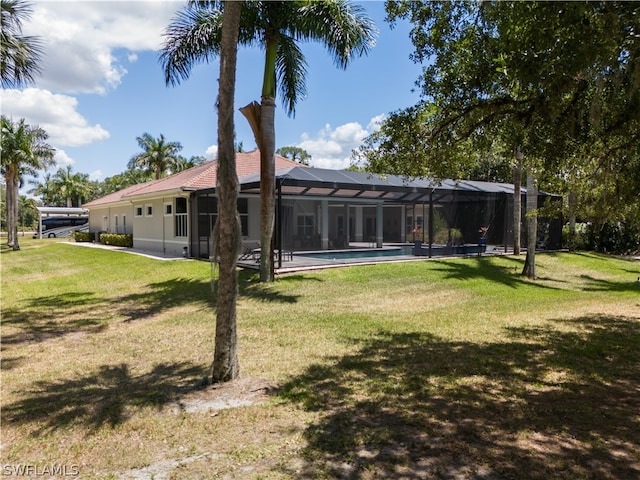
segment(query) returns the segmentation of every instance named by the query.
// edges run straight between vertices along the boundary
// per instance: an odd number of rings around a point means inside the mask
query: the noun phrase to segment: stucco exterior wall
[[[101,232],[127,234],[133,234],[134,228],[134,211],[132,206],[128,205],[118,205],[120,206],[98,207],[94,207],[90,209],[89,216],[89,231],[96,233]]]
[[[134,217],[134,227],[133,243],[135,248],[163,253],[168,255],[183,256],[184,248],[188,246],[188,238],[186,234],[189,230],[187,222],[182,226],[184,236],[175,234],[180,233],[176,225],[176,203],[175,198],[158,198],[160,199],[142,200],[133,204]],[[184,215],[184,222],[188,221],[188,215]]]

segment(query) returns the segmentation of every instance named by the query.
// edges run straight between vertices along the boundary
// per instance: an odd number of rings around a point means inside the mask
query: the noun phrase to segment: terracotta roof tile
[[[217,179],[217,159],[161,179],[132,186],[82,205],[88,207],[108,204],[129,199],[140,196],[175,190],[196,190],[215,187]],[[260,153],[258,149],[250,152],[236,153],[236,170],[239,178],[260,172]],[[283,157],[275,155],[275,168],[277,169],[295,166],[301,166],[301,164]]]

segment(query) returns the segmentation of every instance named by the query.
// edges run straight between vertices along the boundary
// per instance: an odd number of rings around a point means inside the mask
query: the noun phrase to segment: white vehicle
[[[42,237],[52,238],[57,237],[66,237],[70,236],[71,232],[78,230],[80,231],[88,229],[88,216],[84,215],[78,216],[65,216],[49,217],[42,219]],[[38,229],[33,238],[37,238],[41,235]]]

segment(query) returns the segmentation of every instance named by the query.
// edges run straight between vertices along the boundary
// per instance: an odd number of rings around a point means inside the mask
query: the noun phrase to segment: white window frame
[[[174,207],[173,202],[164,202],[164,216],[166,217],[170,217],[174,215]],[[167,210],[168,206],[170,211],[168,213]]]
[[[135,205],[134,210],[134,214],[136,218],[139,218],[144,216],[144,206],[142,205]]]
[[[316,220],[314,213],[299,213],[297,216],[296,227],[296,231],[297,235],[309,236],[313,235],[315,230]],[[306,221],[310,218],[310,222],[308,225]],[[307,232],[307,229],[310,229],[310,232]]]
[[[153,217],[153,205],[151,204],[145,204],[144,211],[145,217]]]

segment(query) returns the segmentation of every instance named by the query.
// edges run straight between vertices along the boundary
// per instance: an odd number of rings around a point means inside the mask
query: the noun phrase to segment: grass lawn
[[[238,312],[241,387],[226,393],[224,387],[198,387],[213,358],[215,319],[209,264],[201,261],[160,261],[120,252],[85,248],[60,241],[21,239],[21,251],[2,250],[2,475],[16,474],[19,465],[30,467],[33,475],[62,468],[83,478],[189,479],[382,478],[415,479],[638,479],[640,470],[640,261],[586,253],[538,255],[538,281],[520,278],[524,257],[450,259],[353,267],[282,276],[271,286],[258,283],[256,273],[242,272]],[[188,408],[228,394],[261,400],[236,408]]]

